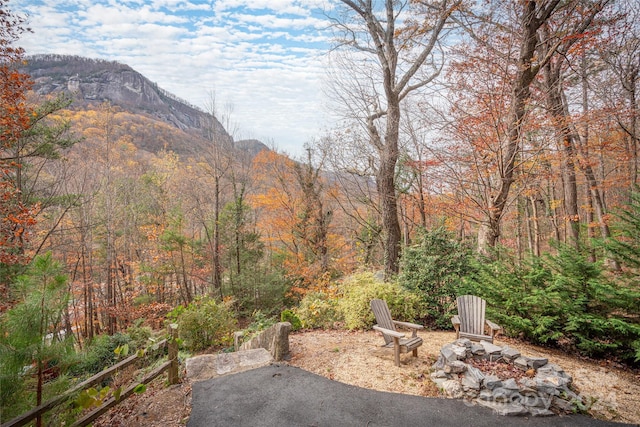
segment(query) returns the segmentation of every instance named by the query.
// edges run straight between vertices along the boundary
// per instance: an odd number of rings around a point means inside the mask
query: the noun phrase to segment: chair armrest
[[[458,315],[453,315],[451,319],[452,324],[453,324],[455,328],[455,326],[459,326],[461,323],[461,322]]]
[[[397,321],[393,320],[393,323],[398,326],[404,327],[410,329],[424,329],[424,326],[407,322]]]
[[[382,333],[390,336],[396,338],[404,338],[405,334],[395,331],[384,328],[374,324],[373,329]]]
[[[456,339],[457,339],[461,336],[459,336],[461,322],[459,316],[460,315],[453,315],[451,319],[456,335]]]
[[[485,322],[489,328],[492,332],[493,335],[493,331],[498,331],[502,329],[502,327],[495,323],[489,320],[486,320],[485,318]]]

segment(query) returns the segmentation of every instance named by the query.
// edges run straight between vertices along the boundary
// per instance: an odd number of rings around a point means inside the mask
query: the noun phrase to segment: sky
[[[206,110],[214,93],[219,116],[228,115],[231,126],[226,129],[233,133],[236,140],[254,138],[295,157],[302,156],[304,144],[310,142],[331,126],[331,116],[322,90],[326,57],[330,44],[324,12],[329,6],[329,0],[12,0],[8,5],[12,11],[26,15],[33,33],[24,33],[17,44],[25,49],[27,55],[46,53],[75,55],[117,61],[128,65],[164,89],[196,106]]]

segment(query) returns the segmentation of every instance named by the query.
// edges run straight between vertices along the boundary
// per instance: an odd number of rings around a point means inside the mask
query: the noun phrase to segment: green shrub
[[[520,335],[532,342],[562,346],[569,350],[576,350],[584,355],[595,357],[614,357],[630,362],[640,360],[640,324],[637,317],[627,309],[639,300],[640,294],[617,283],[604,274],[599,263],[590,262],[587,256],[567,246],[560,246],[556,256],[549,255],[519,266],[514,260],[504,260],[478,266],[478,273],[468,280],[468,292],[481,296],[487,300],[487,317],[501,324],[508,335]]]
[[[605,241],[604,245],[610,254],[613,254],[623,267],[628,267],[631,274],[631,281],[637,283],[638,270],[640,267],[640,187],[636,186],[630,195],[630,203],[624,207],[615,212],[615,238]]]
[[[453,238],[442,226],[433,230],[422,231],[419,235],[417,245],[404,249],[401,265],[401,273],[398,280],[401,285],[420,296],[426,310],[427,321],[440,328],[452,328],[450,319],[455,310],[455,299],[459,293],[459,289],[464,277],[472,271],[472,262],[471,249]]]
[[[372,273],[362,273],[351,276],[341,284],[342,296],[339,300],[338,305],[347,329],[360,329],[371,328],[375,323],[375,318],[370,307],[370,301],[377,298],[385,300],[394,319],[410,322],[414,322],[421,315],[421,304],[420,299],[416,294],[409,292],[397,283],[387,283],[377,280]]]
[[[149,344],[149,340],[152,335],[152,329],[148,326],[141,326],[142,322],[142,319],[138,319],[135,324],[126,329],[126,334],[131,338],[131,343],[135,349],[143,349]]]
[[[180,337],[184,342],[187,348],[193,351],[203,350],[211,346],[220,345],[229,345],[232,341],[232,334],[236,327],[236,320],[231,311],[224,303],[219,303],[212,299],[200,299],[188,305],[178,317],[179,333]]]
[[[247,336],[251,336],[256,335],[272,326],[276,323],[276,319],[272,317],[267,316],[260,310],[254,311],[252,316],[253,320],[245,330]]]
[[[168,323],[177,323],[180,316],[186,309],[183,305],[178,305],[168,312],[166,316]]]
[[[84,352],[78,356],[78,361],[70,366],[70,370],[71,374],[77,376],[87,374],[94,374],[114,364],[118,359],[114,349],[131,343],[131,339],[127,334],[117,333],[111,336],[107,335],[99,335],[92,340],[88,347],[85,347]]]
[[[342,320],[337,309],[337,300],[324,293],[317,292],[305,295],[301,301],[296,313],[300,320],[303,328],[332,328],[335,322]]]
[[[284,310],[281,314],[281,321],[284,322],[289,322],[291,325],[292,331],[296,331],[301,329],[302,327],[302,323],[299,317],[291,310]]]
[[[133,298],[133,305],[136,306],[140,306],[147,305],[156,301],[154,295],[148,294],[142,294]]]

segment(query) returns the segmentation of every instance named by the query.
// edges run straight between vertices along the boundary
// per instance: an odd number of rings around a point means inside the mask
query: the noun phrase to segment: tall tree
[[[313,145],[323,155],[325,167],[328,171],[338,171],[331,175],[332,184],[336,190],[330,193],[333,205],[340,209],[333,214],[341,215],[340,226],[342,234],[350,239],[358,249],[359,255],[356,262],[367,267],[376,267],[382,264],[383,257],[382,252],[380,222],[380,214],[376,200],[375,184],[371,178],[375,173],[375,155],[372,148],[363,142],[361,134],[349,131],[335,130],[315,141]]]
[[[504,80],[508,86],[509,98],[505,110],[504,132],[500,133],[498,149],[494,150],[496,170],[492,174],[491,181],[495,187],[487,196],[484,209],[486,214],[478,229],[478,252],[488,255],[499,239],[502,219],[510,199],[511,188],[517,177],[518,166],[526,136],[525,126],[531,110],[532,85],[541,70],[556,56],[563,41],[573,37],[579,37],[589,26],[595,16],[609,1],[586,2],[581,0],[564,1],[556,0],[534,1],[493,3],[489,8],[475,10],[471,8],[456,17],[457,22],[464,27],[475,45],[484,49],[489,55],[481,62],[474,62],[490,73],[503,66],[510,78]],[[547,32],[549,23],[556,18],[558,25],[553,27],[553,33]],[[544,51],[538,49],[549,36],[551,41]]]
[[[35,407],[42,403],[45,374],[48,362],[60,357],[63,351],[68,348],[58,334],[61,328],[69,297],[66,277],[62,272],[62,266],[52,258],[51,252],[39,257],[36,257],[26,273],[18,278],[16,288],[22,302],[7,312],[0,325],[0,387],[3,399],[11,396],[4,396],[5,391],[15,391],[22,379],[24,366],[35,365],[37,382]],[[38,416],[36,425],[42,426],[42,419]],[[44,337],[51,332],[51,338]]]
[[[23,253],[26,230],[34,224],[32,207],[28,206],[22,199],[19,189],[16,184],[15,176],[21,165],[14,160],[12,151],[29,125],[31,111],[26,102],[26,93],[30,88],[32,83],[29,76],[18,71],[17,67],[23,59],[24,50],[13,45],[25,31],[30,31],[24,25],[24,18],[13,13],[9,8],[7,0],[0,0],[0,197],[3,201],[0,205],[0,264],[11,265],[24,262]]]
[[[386,275],[398,273],[401,236],[397,201],[395,175],[399,152],[399,141],[402,100],[426,86],[439,74],[442,64],[437,64],[438,43],[451,14],[460,6],[462,0],[426,1],[404,1],[340,0],[345,7],[341,16],[334,16],[333,21],[338,37],[338,47],[354,53],[352,57],[346,59],[344,72],[351,72],[350,81],[343,80],[336,92],[343,102],[349,105],[350,113],[363,127],[368,137],[368,143],[376,149],[378,160],[375,175],[382,221],[384,245],[384,269]]]
[[[543,81],[543,91],[547,108],[549,113],[562,158],[561,167],[564,196],[565,217],[568,224],[568,243],[578,249],[580,228],[578,202],[578,189],[576,175],[577,164],[576,142],[577,136],[574,131],[563,85],[565,77],[574,48],[578,45],[588,43],[584,34],[586,30],[592,26],[595,16],[601,12],[607,1],[601,1],[593,4],[582,12],[566,11],[563,15],[551,18],[541,31],[542,39],[539,45],[541,57],[550,57],[542,69]],[[596,194],[595,200],[602,211],[597,184],[593,181],[588,184],[593,186],[592,191]],[[555,49],[558,54],[551,54],[550,49]],[[566,33],[573,34],[573,37],[566,37]]]
[[[614,25],[606,27],[600,42],[596,46],[599,56],[607,65],[606,73],[611,77],[606,79],[601,86],[599,98],[605,103],[609,115],[623,134],[624,144],[624,153],[627,160],[626,168],[633,184],[637,184],[640,176],[640,113],[639,109],[640,99],[640,62],[638,58],[640,54],[640,3],[632,1],[623,1],[614,3],[615,11],[619,18]]]
[[[4,280],[0,280],[0,292],[13,275],[18,272],[14,266],[28,263],[29,259],[39,252],[52,230],[44,234],[45,238],[34,244],[34,250],[27,252],[30,238],[38,216],[51,206],[63,204],[54,187],[61,182],[43,172],[50,161],[60,159],[62,151],[74,144],[76,140],[68,136],[69,123],[52,119],[55,113],[69,105],[70,101],[63,97],[44,101],[39,106],[26,96],[32,84],[30,77],[18,70],[23,63],[23,49],[14,46],[20,35],[29,29],[23,26],[24,19],[12,13],[7,6],[8,1],[0,1],[0,200],[0,272]],[[59,222],[68,209],[60,210]]]
[[[203,221],[204,227],[211,250],[212,268],[212,293],[216,292],[222,296],[222,277],[220,231],[220,214],[225,203],[221,200],[222,192],[222,180],[229,171],[233,163],[233,137],[221,125],[218,118],[219,113],[215,93],[211,93],[209,99],[207,107],[208,113],[208,122],[205,131],[206,137],[210,143],[204,155],[204,172],[213,179],[213,217],[211,221]],[[231,121],[232,106],[228,103],[220,118],[229,128]]]
[[[328,239],[329,227],[333,213],[331,209],[325,203],[325,190],[321,176],[322,164],[315,166],[312,162],[312,150],[307,147],[307,160],[305,164],[295,163],[293,167],[295,176],[302,195],[302,205],[294,231],[309,251],[306,257],[312,262],[319,264],[319,273],[323,274],[329,271],[329,254]]]
[[[314,164],[310,157],[305,164],[299,164],[287,157],[272,151],[264,151],[254,158],[254,170],[256,181],[260,182],[248,199],[255,211],[261,236],[268,252],[269,259],[275,262],[289,281],[293,284],[292,293],[301,296],[337,271],[344,271],[349,264],[343,259],[351,256],[351,252],[345,243],[344,239],[335,228],[332,221],[334,208],[330,202],[333,189],[329,187],[321,173],[320,164]]]

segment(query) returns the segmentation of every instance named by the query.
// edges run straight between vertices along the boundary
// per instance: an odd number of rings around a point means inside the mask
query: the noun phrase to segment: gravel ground
[[[374,331],[316,330],[299,332],[290,335],[291,365],[343,383],[374,390],[433,397],[444,397],[429,377],[430,369],[443,345],[455,340],[454,332],[424,331],[419,333],[424,341],[415,359],[411,354],[401,354],[401,367],[395,367],[393,360],[393,350],[380,347],[383,342],[381,335]],[[498,337],[496,345],[508,345],[519,350],[523,355],[535,357],[547,357],[550,361],[559,365],[574,378],[574,384],[580,394],[595,399],[589,414],[599,419],[640,425],[640,374],[611,363],[590,361],[555,350],[530,345],[514,340]],[[165,387],[163,377],[151,384],[146,392],[128,399],[97,420],[93,426],[117,426],[174,427],[186,425],[191,409],[191,385],[186,381],[176,386]]]
[[[382,336],[374,331],[368,331],[318,330],[291,334],[290,339],[291,365],[295,366],[344,383],[375,390],[433,397],[443,397],[429,377],[430,369],[443,345],[455,340],[454,332],[426,331],[418,333],[425,341],[418,351],[418,359],[409,354],[401,354],[401,367],[394,366],[392,349],[382,348]],[[550,362],[558,364],[573,377],[575,387],[581,395],[595,400],[589,413],[594,418],[640,425],[640,374],[611,363],[587,360],[552,349],[529,345],[519,341],[498,336],[497,345],[509,345],[527,356],[548,358]]]

